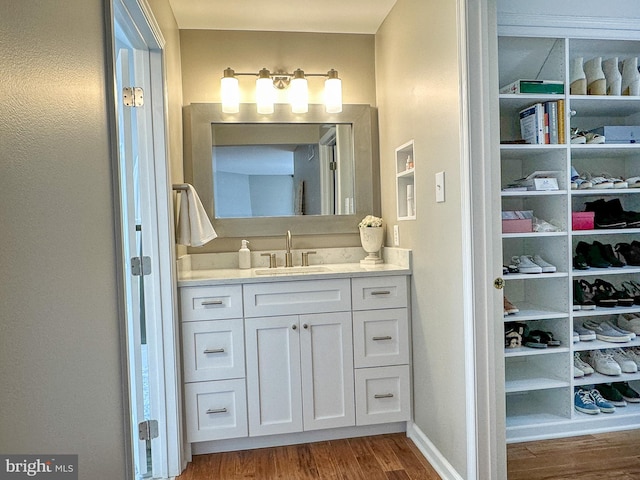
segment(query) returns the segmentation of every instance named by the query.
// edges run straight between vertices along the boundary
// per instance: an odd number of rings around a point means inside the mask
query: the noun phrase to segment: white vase
[[[373,265],[383,263],[383,261],[379,256],[379,252],[382,247],[384,236],[384,227],[360,227],[360,236],[362,247],[369,255],[360,261],[360,263],[366,265]]]

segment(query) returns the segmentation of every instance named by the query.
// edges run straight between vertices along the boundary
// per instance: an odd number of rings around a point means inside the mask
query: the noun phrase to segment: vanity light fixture
[[[238,113],[240,96],[237,76],[257,76],[256,85],[256,102],[258,114],[273,114],[276,94],[276,89],[282,90],[289,87],[289,101],[293,113],[308,113],[308,86],[307,77],[325,77],[324,102],[327,113],[342,113],[342,90],[341,81],[336,70],[332,69],[325,74],[306,73],[302,69],[297,69],[292,73],[284,73],[280,72],[272,73],[266,68],[261,69],[258,73],[238,73],[229,67],[225,69],[221,81],[221,92],[222,112],[227,113]]]

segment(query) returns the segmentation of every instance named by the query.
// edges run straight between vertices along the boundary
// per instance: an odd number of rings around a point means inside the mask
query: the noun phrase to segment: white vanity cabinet
[[[410,420],[411,402],[409,361],[410,357],[407,284],[407,276],[386,276],[370,278],[353,278],[352,283],[354,349],[356,413],[356,425],[366,425]]]
[[[212,286],[185,288],[180,291],[182,328],[183,366],[185,385],[185,413],[187,442],[195,442],[248,436],[246,406],[243,313],[242,308],[242,287],[238,286]]]
[[[186,439],[198,453],[279,444],[276,435],[283,435],[282,443],[310,440],[319,429],[326,438],[358,435],[359,426],[369,425],[367,432],[386,432],[403,427],[401,423],[410,419],[410,353],[407,274],[357,275],[287,279],[282,278],[237,280],[225,284],[217,279],[213,285],[180,285],[186,430]]]
[[[350,281],[346,279],[325,280],[246,285],[244,291],[246,309],[245,328],[249,430],[251,436],[278,434],[355,425],[353,354],[350,289]],[[278,314],[274,316],[249,316],[260,313]]]

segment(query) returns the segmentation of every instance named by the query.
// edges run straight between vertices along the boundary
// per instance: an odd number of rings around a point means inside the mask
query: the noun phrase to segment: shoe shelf
[[[564,319],[568,318],[568,314],[566,311],[550,309],[548,305],[539,305],[526,302],[517,302],[520,311],[517,313],[508,315],[504,317],[504,322],[525,322],[535,320],[541,320]]]
[[[603,276],[606,276],[622,274],[640,274],[640,267],[634,266],[627,266],[623,267],[594,268],[587,270],[573,270],[572,275],[574,277]],[[630,306],[625,308],[631,308]],[[626,312],[631,310],[625,310]]]
[[[549,350],[546,355],[538,354],[516,357],[505,357],[506,368],[505,375],[505,392],[510,393],[539,390],[551,389],[570,386],[571,383],[568,376],[563,374],[559,366],[565,366],[564,370],[569,370],[568,366],[569,360],[568,349],[557,352],[548,348],[544,350]]]
[[[570,37],[521,36],[517,29],[499,28],[498,47],[498,71],[500,88],[518,79],[535,79],[564,81],[565,94],[498,94],[500,114],[500,193],[502,210],[533,210],[533,216],[559,226],[559,232],[505,233],[501,234],[504,263],[514,255],[539,255],[557,267],[557,273],[505,274],[505,297],[519,309],[518,313],[504,316],[503,323],[524,322],[532,329],[550,331],[562,342],[561,346],[536,349],[524,346],[504,349],[507,438],[509,442],[558,437],[601,431],[640,427],[640,403],[618,408],[614,414],[585,415],[574,410],[574,386],[629,381],[640,389],[640,373],[611,377],[597,373],[578,379],[573,379],[573,352],[640,346],[640,336],[630,342],[617,344],[598,340],[572,343],[573,324],[588,318],[595,321],[614,320],[620,313],[640,313],[640,306],[573,310],[573,279],[604,277],[615,286],[623,280],[640,280],[640,267],[573,269],[573,259],[577,242],[612,244],[640,241],[640,228],[571,230],[572,212],[585,211],[587,201],[620,199],[624,212],[640,212],[640,188],[608,189],[571,189],[571,167],[580,174],[603,175],[625,179],[640,175],[640,144],[570,144],[571,127],[585,131],[604,126],[640,125],[640,97],[587,95],[573,95],[569,92],[573,58],[583,57],[585,61],[600,56],[604,58],[640,56],[640,33],[624,31],[619,39],[608,40]],[[519,112],[532,104],[558,100],[565,101],[565,134],[564,143],[552,145],[515,144],[520,136]],[[501,191],[505,186],[536,171],[557,171],[558,191]]]
[[[640,338],[636,337],[637,338],[628,342],[622,343],[618,343],[608,342],[600,340],[582,341],[577,342],[573,344],[573,351],[583,351],[600,350],[607,349],[636,347],[640,346]]]
[[[620,375],[614,376],[606,375],[595,372],[595,373],[589,375],[584,377],[574,379],[574,386],[589,385],[594,385],[607,383],[620,382],[627,382],[636,381],[640,380],[640,373],[623,373]]]

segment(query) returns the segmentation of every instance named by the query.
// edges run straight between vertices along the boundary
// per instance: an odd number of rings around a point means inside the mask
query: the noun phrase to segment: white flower
[[[368,215],[363,219],[362,219],[358,226],[359,228],[368,227],[381,227],[383,224],[383,219],[372,215]]]

